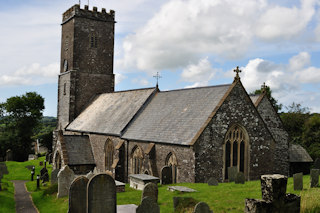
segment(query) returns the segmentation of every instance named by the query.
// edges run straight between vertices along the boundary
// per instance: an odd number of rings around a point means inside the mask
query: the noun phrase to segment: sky
[[[99,11],[103,8],[115,10],[115,38],[114,71],[116,78],[115,90],[124,90],[156,86],[155,76],[158,71],[161,76],[159,83],[160,90],[167,90],[232,83],[235,74],[233,70],[238,66],[242,70],[240,74],[241,80],[248,93],[260,88],[264,82],[271,88],[274,97],[284,106],[288,106],[294,102],[309,108],[311,112],[320,112],[320,0],[175,0],[151,1],[147,0],[90,0],[89,7],[97,6]],[[45,98],[44,116],[57,116],[57,84],[60,60],[61,28],[62,13],[75,4],[79,4],[79,0],[0,0],[0,102],[4,102],[7,98],[35,91]],[[81,0],[81,8],[88,4],[88,0]]]

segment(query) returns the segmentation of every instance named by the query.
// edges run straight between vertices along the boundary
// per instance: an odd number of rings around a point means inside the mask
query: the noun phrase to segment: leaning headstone
[[[209,178],[208,183],[209,186],[218,186],[218,182],[214,177],[210,177],[212,178]]]
[[[69,208],[68,213],[86,213],[87,207],[86,209],[87,195],[87,190],[88,178],[84,177],[85,176],[81,176],[77,178],[72,181],[69,192]]]
[[[228,181],[230,182],[234,182],[236,177],[236,175],[238,172],[238,171],[237,167],[228,167]]]
[[[319,183],[319,172],[320,170],[318,169],[311,169],[310,174],[310,186],[311,188],[318,187]]]
[[[271,212],[284,213],[290,212],[291,213],[300,213],[300,206],[301,200],[300,196],[292,194],[286,194],[287,181],[287,177],[279,174],[272,175],[261,175],[261,186],[262,196],[263,200],[251,199],[245,199],[245,213],[267,213]]]
[[[245,177],[243,172],[238,172],[235,178],[235,183],[238,184],[244,184],[245,182]]]
[[[91,170],[89,173],[87,173],[86,177],[90,180],[94,175]]]
[[[51,173],[51,185],[56,184],[58,181],[57,176],[59,172],[59,169],[54,169]]]
[[[6,161],[12,161],[13,159],[13,154],[11,149],[8,149],[6,152]]]
[[[303,190],[303,173],[297,173],[293,175],[293,178],[294,190]]]
[[[207,203],[203,202],[198,202],[200,203],[197,203],[194,209],[193,213],[212,213],[212,210],[211,212],[210,208]]]
[[[72,170],[66,165],[60,170],[57,176],[58,176],[58,192],[57,197],[60,198],[66,196],[68,196],[69,190],[71,183],[74,179],[74,174],[73,170]]]
[[[137,207],[136,212],[137,213],[160,213],[160,209],[158,205],[154,200],[153,198],[148,197],[144,197],[142,200],[141,204]]]
[[[320,158],[317,158],[314,162],[314,166],[313,164],[314,169],[320,169]]]
[[[161,184],[164,185],[168,184],[172,184],[172,169],[168,166],[164,166],[161,170]]]
[[[142,192],[142,196],[141,200],[143,200],[144,197],[148,197],[152,198],[156,203],[158,200],[158,186],[154,183],[150,182],[146,184]]]
[[[116,205],[116,187],[114,179],[109,175],[107,174],[98,174],[96,175],[90,179],[87,188],[87,203],[88,213],[102,213],[106,212],[111,213],[116,213]]]
[[[40,172],[40,179],[44,182],[42,183],[47,182],[49,181],[49,179],[48,171],[45,167],[41,169]]]

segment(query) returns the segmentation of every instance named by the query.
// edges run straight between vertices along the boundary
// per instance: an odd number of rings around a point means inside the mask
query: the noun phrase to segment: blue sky
[[[153,77],[158,71],[161,75],[159,86],[161,90],[231,83],[234,76],[233,69],[238,65],[242,70],[241,79],[248,93],[260,88],[263,82],[270,86],[276,99],[285,106],[295,102],[310,108],[312,112],[320,112],[320,0],[241,0],[163,0],[159,1],[141,0],[90,0],[90,9],[96,5],[99,11],[103,8],[116,10],[116,16],[114,71],[116,75],[116,90],[123,90],[155,86],[156,81]],[[23,0],[0,0],[0,103],[9,97],[23,94],[29,91],[36,91],[45,98],[45,115],[56,116],[57,106],[57,78],[59,70],[62,13],[80,1],[74,0]],[[81,7],[87,4],[87,0],[81,0]]]

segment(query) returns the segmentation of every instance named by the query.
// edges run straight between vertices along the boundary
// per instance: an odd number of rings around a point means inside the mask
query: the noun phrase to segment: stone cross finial
[[[235,80],[236,79],[240,79],[239,74],[239,73],[243,72],[239,69],[239,66],[237,66],[236,69],[232,70],[235,72],[236,72]]]
[[[159,78],[162,78],[162,76],[159,76],[161,75],[157,72],[158,73],[154,76],[153,77],[157,79],[156,87],[158,87],[158,82]]]
[[[267,87],[265,83],[266,82],[264,82],[261,87],[261,92],[264,93],[267,91]]]

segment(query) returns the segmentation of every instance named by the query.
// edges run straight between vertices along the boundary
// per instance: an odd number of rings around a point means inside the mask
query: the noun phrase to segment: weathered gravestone
[[[244,184],[245,182],[245,177],[243,172],[238,172],[235,178],[235,183],[238,184]]]
[[[72,170],[66,165],[60,170],[57,176],[58,178],[58,192],[57,196],[58,198],[66,196],[68,196],[69,190],[71,184],[74,179],[74,174],[73,170]]]
[[[212,178],[209,178],[208,183],[209,186],[218,186],[218,182],[214,177],[210,177]]]
[[[238,171],[237,167],[228,167],[228,181],[230,182],[234,182],[237,174],[238,172]]]
[[[172,169],[168,166],[164,166],[161,170],[161,184],[165,185],[168,184],[172,184]]]
[[[319,183],[319,172],[320,170],[318,169],[311,169],[310,174],[310,186],[311,188],[318,187]]]
[[[60,170],[58,169],[54,169],[51,173],[51,185],[53,185],[57,183],[58,181],[57,176]]]
[[[6,161],[12,161],[13,159],[13,154],[11,149],[8,149],[6,152]]]
[[[39,164],[39,166],[43,166],[43,161],[40,161]]]
[[[263,200],[253,199],[245,199],[245,213],[267,213],[271,212],[284,213],[300,213],[300,205],[301,197],[293,194],[286,194],[287,181],[287,177],[279,174],[272,175],[261,175],[261,186],[262,196]]]
[[[160,213],[160,209],[158,205],[154,200],[153,198],[149,197],[144,197],[142,200],[141,204],[137,207],[136,212],[137,213]]]
[[[143,198],[148,197],[152,198],[156,203],[158,200],[158,186],[154,183],[150,183],[152,182],[148,183],[147,183],[144,188],[142,192],[142,196],[141,200],[143,200]]]
[[[68,213],[86,213],[87,209],[86,205],[87,203],[87,190],[88,178],[84,177],[85,176],[81,176],[77,178],[72,181],[69,191],[69,208]]]
[[[293,178],[294,190],[303,190],[303,173],[297,173],[293,175]]]
[[[44,182],[48,182],[49,180],[49,176],[48,171],[45,167],[41,169],[40,172],[40,179],[42,180],[43,184]]]
[[[210,208],[207,203],[203,202],[198,202],[200,203],[197,203],[194,209],[193,213],[212,213],[212,210],[211,212]]]
[[[107,174],[98,174],[96,175],[90,179],[87,188],[87,203],[88,213],[102,213],[106,212],[111,213],[115,213],[117,208],[116,201],[116,187],[114,179],[109,175]]]
[[[314,169],[320,169],[320,158],[317,158],[315,161],[313,167],[314,165]]]

